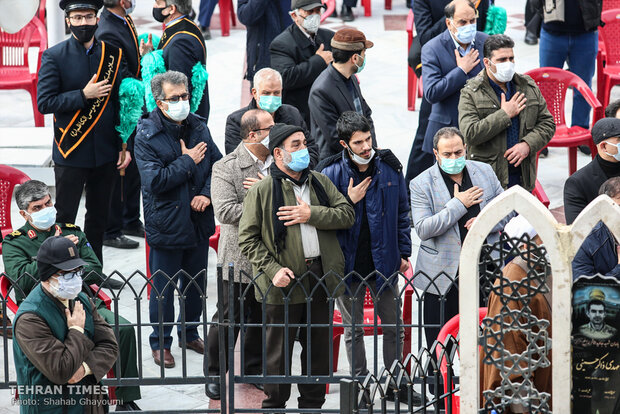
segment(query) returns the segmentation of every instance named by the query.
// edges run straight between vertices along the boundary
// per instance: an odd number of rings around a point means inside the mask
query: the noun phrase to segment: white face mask
[[[135,7],[135,0],[130,0],[131,5],[130,7],[125,9],[126,14],[130,14],[134,11]]]
[[[491,62],[496,68],[496,72],[492,74],[498,81],[503,83],[511,81],[515,73],[515,67],[514,62],[506,61],[507,62],[495,63]]]
[[[617,160],[618,161],[620,161],[620,143],[616,144],[607,141],[603,141],[607,144],[613,146],[615,146],[617,150],[617,153],[615,154],[610,154],[609,152],[605,151],[606,155],[610,156]]]
[[[190,110],[189,100],[180,100],[177,102],[167,102],[169,110],[165,111],[169,118],[175,121],[179,122],[185,120],[189,114]]]
[[[320,15],[318,14],[313,14],[303,19],[305,20],[303,22],[303,27],[308,33],[313,34],[317,33],[318,29],[320,25]]]
[[[365,165],[369,164],[374,157],[375,153],[375,152],[374,148],[371,148],[370,153],[370,158],[366,159],[356,154],[347,146],[347,148],[352,159],[356,164],[361,165]]]
[[[67,300],[75,299],[82,289],[82,278],[83,270],[78,270],[78,271],[66,273],[50,280],[50,285],[53,295],[60,299]]]

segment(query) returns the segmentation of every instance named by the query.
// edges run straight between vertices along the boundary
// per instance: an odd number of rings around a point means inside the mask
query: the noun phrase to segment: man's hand
[[[321,44],[317,50],[315,55],[319,55],[325,61],[326,65],[329,65],[333,60],[332,53],[333,52],[324,50],[324,44]]]
[[[353,178],[350,178],[348,189],[347,193],[352,202],[355,204],[365,197],[366,192],[371,182],[371,177],[367,177],[356,186],[353,186]]]
[[[248,177],[243,181],[243,185],[245,189],[249,189],[250,187],[264,178],[264,176],[260,173],[258,173],[258,178],[252,177]]]
[[[190,205],[192,209],[193,210],[197,212],[203,212],[211,203],[211,199],[203,195],[198,195],[194,197],[193,198],[190,204]]]
[[[512,164],[517,168],[522,162],[528,156],[530,152],[530,148],[528,144],[524,141],[515,145],[509,149],[505,152],[504,156],[510,164]]]
[[[68,239],[76,245],[78,245],[79,241],[79,239],[76,235],[70,234],[66,236],[63,236]],[[61,233],[59,229],[56,229],[54,236],[61,236]]]
[[[81,302],[76,300],[73,312],[72,314],[68,308],[65,309],[65,313],[67,321],[68,328],[75,326],[84,329],[85,321],[85,312],[83,306]]]
[[[464,56],[461,56],[458,50],[459,49],[455,49],[455,54],[457,66],[461,68],[465,73],[468,73],[478,65],[480,61],[479,58],[479,54],[478,50],[472,47],[468,53]]]
[[[472,217],[465,223],[464,227],[468,230],[470,230],[471,227],[475,221],[477,217]]]
[[[95,82],[97,77],[96,73],[90,80],[87,84],[82,91],[86,99],[91,99],[103,97],[107,96],[112,88],[112,85],[109,85],[107,78],[99,82]]]
[[[507,101],[504,93],[501,94],[501,103],[500,108],[505,111],[510,118],[517,116],[526,106],[526,99],[524,94],[520,92],[516,92],[509,101]]]
[[[85,370],[84,365],[80,365],[80,366],[68,382],[69,384],[73,384],[77,383],[83,379],[85,375]]]
[[[140,42],[140,55],[142,56],[154,50],[154,47],[152,41],[152,35],[150,34],[149,33],[147,42],[145,43],[143,39]]]
[[[119,151],[119,157],[116,165],[118,170],[124,169],[128,166],[132,159],[131,155],[129,151],[125,150],[125,157],[123,161],[122,158],[123,151]]]
[[[289,226],[302,223],[306,223],[310,219],[311,211],[309,205],[302,200],[301,198],[297,197],[298,205],[294,206],[283,206],[279,208],[277,215],[280,220],[285,221],[284,225]]]
[[[400,266],[399,271],[404,274],[409,268],[409,264],[408,260],[401,258],[401,262]]]
[[[293,271],[288,268],[283,267],[275,274],[273,280],[272,278],[272,283],[277,287],[287,287],[291,280],[295,278]]]
[[[182,152],[183,155],[188,154],[193,160],[197,165],[204,159],[207,147],[207,145],[205,142],[201,142],[191,149],[188,150],[183,139],[180,140]]]
[[[483,201],[482,197],[483,193],[482,189],[476,186],[474,186],[463,192],[460,192],[457,184],[455,182],[454,187],[454,197],[460,200],[466,208],[468,208],[475,204],[479,204]]]

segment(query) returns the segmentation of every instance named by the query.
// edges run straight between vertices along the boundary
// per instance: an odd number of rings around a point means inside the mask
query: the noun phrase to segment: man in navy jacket
[[[428,153],[433,153],[433,138],[438,130],[445,127],[458,125],[458,107],[460,91],[467,81],[477,75],[484,67],[482,60],[484,42],[488,36],[481,32],[476,31],[477,12],[475,6],[468,0],[454,0],[446,6],[446,30],[438,36],[431,40],[422,47],[422,73],[424,89],[424,97],[432,104],[432,108],[427,129],[424,137],[423,150]]]
[[[198,322],[202,311],[201,297],[207,266],[209,239],[215,229],[210,187],[212,165],[223,156],[213,141],[204,119],[189,112],[189,96],[186,76],[179,72],[169,71],[152,78],[151,87],[158,107],[138,122],[135,144],[136,157],[141,177],[147,240],[150,246],[149,264],[153,275],[153,290],[150,297],[150,323],[157,323],[161,318],[165,322],[174,322],[174,295],[176,284],[180,279],[179,294],[185,295],[185,319],[187,323]],[[164,326],[164,338],[160,336],[156,325],[149,339],[155,364],[171,368],[175,364],[170,348],[172,343],[171,326]],[[204,344],[197,331],[197,325],[185,328],[185,344],[181,343],[182,331],[178,332],[180,345],[204,354]],[[158,313],[159,295],[163,296],[163,316]]]
[[[411,249],[408,196],[401,165],[394,163],[390,157],[388,163],[373,149],[370,122],[362,115],[353,111],[346,111],[338,119],[336,127],[343,151],[323,161],[320,167],[355,209],[355,223],[350,229],[338,231],[338,237],[345,259],[345,275],[355,271],[360,277],[351,274],[346,280],[348,289],[345,294],[337,298],[345,326],[354,322],[361,325],[363,321],[363,305],[367,287],[371,291],[376,308],[375,312],[380,318],[382,324],[402,324],[402,310],[399,303],[398,272],[406,272]],[[363,336],[363,328],[359,325],[353,333],[351,328],[345,328],[345,341],[347,354],[353,375],[364,376],[368,373]],[[395,360],[401,360],[404,335],[402,328],[383,326],[383,358],[385,366],[389,368]]]

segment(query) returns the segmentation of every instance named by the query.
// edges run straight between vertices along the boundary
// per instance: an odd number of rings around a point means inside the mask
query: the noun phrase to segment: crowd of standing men
[[[329,298],[335,297],[345,325],[362,322],[365,288],[371,290],[381,322],[392,325],[383,329],[383,358],[386,368],[402,358],[403,336],[397,274],[408,270],[412,253],[411,227],[422,240],[415,265],[415,287],[424,291],[424,323],[436,325],[458,313],[458,259],[463,241],[480,211],[506,188],[519,185],[532,192],[537,178],[537,155],[554,136],[555,124],[535,81],[514,71],[514,41],[506,35],[489,36],[477,29],[480,2],[413,0],[420,41],[424,97],[406,176],[392,151],[381,147],[381,131],[375,131],[371,109],[357,81],[374,44],[361,31],[345,27],[335,33],[319,27],[323,4],[317,0],[239,0],[238,15],[247,28],[247,79],[251,81],[252,102],[227,117],[224,156],[216,146],[207,125],[210,105],[207,77],[199,75],[206,65],[208,21],[192,22],[191,0],[154,0],[153,18],[165,26],[161,38],[139,37],[130,15],[135,0],[60,0],[72,36],[43,53],[38,86],[39,111],[54,114],[55,203],[42,183],[25,184],[17,204],[27,224],[3,240],[3,258],[8,276],[18,285],[24,272],[45,283],[42,290],[25,287],[29,309],[39,302],[66,311],[67,328],[93,338],[93,324],[105,324],[92,313],[103,312],[73,289],[55,288],[81,279],[83,269],[89,270],[86,280],[112,288],[122,287],[102,275],[102,246],[137,247],[126,235],[147,235],[152,289],[149,314],[154,327],[149,339],[155,364],[174,367],[172,325],[164,325],[162,336],[158,324],[175,322],[174,291],[183,292],[185,327],[178,330],[178,345],[209,356],[209,375],[220,373],[217,324],[207,334],[207,349],[196,328],[202,312],[209,243],[217,219],[221,226],[217,263],[236,266],[231,281],[225,273],[224,293],[213,320],[244,318],[245,323],[267,323],[265,344],[259,328],[247,328],[244,372],[248,375],[284,375],[297,333],[277,325],[282,323],[308,325],[299,331],[303,374],[329,375]],[[587,168],[600,176],[595,186],[620,175],[620,121],[617,109],[593,128],[593,137],[600,153]],[[20,332],[25,319],[16,318],[16,360],[28,366],[17,378],[27,384],[45,383],[45,368],[29,348],[34,343]],[[594,175],[578,172],[567,183],[567,217],[570,221],[591,201]],[[140,114],[128,139],[117,134],[128,95],[126,86],[130,80],[143,81],[148,96],[131,109]],[[368,374],[362,328],[345,328],[345,345],[353,376]],[[58,245],[58,238],[71,240],[83,262],[32,253],[49,239]],[[254,384],[265,392],[264,408],[283,408],[290,396],[290,384]],[[300,384],[299,408],[320,408],[325,401],[325,385]],[[119,346],[124,376],[133,376],[135,342]],[[245,296],[245,315],[229,311],[230,290]],[[74,224],[83,190],[87,192],[84,234]],[[130,389],[122,403],[125,410],[138,410],[139,390]],[[87,363],[75,373],[99,380],[105,371]],[[486,240],[494,244],[513,213],[498,223]],[[219,384],[207,384],[207,396],[221,398]],[[440,328],[426,328],[426,343],[433,343]],[[109,345],[106,358],[110,366],[119,352]],[[139,187],[143,198],[144,226],[139,219]],[[352,2],[345,1],[341,13],[348,20]],[[153,71],[153,60],[159,65],[156,76],[142,76]],[[82,304],[76,312],[70,304],[76,298]],[[594,30],[588,19],[582,26],[589,33]],[[53,332],[61,328],[44,318]]]

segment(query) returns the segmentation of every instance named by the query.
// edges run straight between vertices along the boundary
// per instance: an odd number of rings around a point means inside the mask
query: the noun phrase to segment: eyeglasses
[[[264,131],[268,131],[269,132],[274,126],[275,125],[270,125],[272,126],[269,126],[265,128],[260,128],[252,130],[252,132]]]
[[[58,273],[58,277],[66,280],[70,280],[74,278],[76,276],[80,277],[83,275],[84,271],[81,267],[80,269],[61,273]]]
[[[175,95],[169,98],[162,99],[162,101],[171,102],[179,102],[179,100],[187,101],[190,97],[190,94],[188,93],[182,93],[184,94],[176,95]]]
[[[74,24],[78,24],[83,22],[84,21],[88,24],[93,24],[96,20],[96,14],[92,13],[91,14],[83,15],[73,15],[69,17],[69,20]]]

